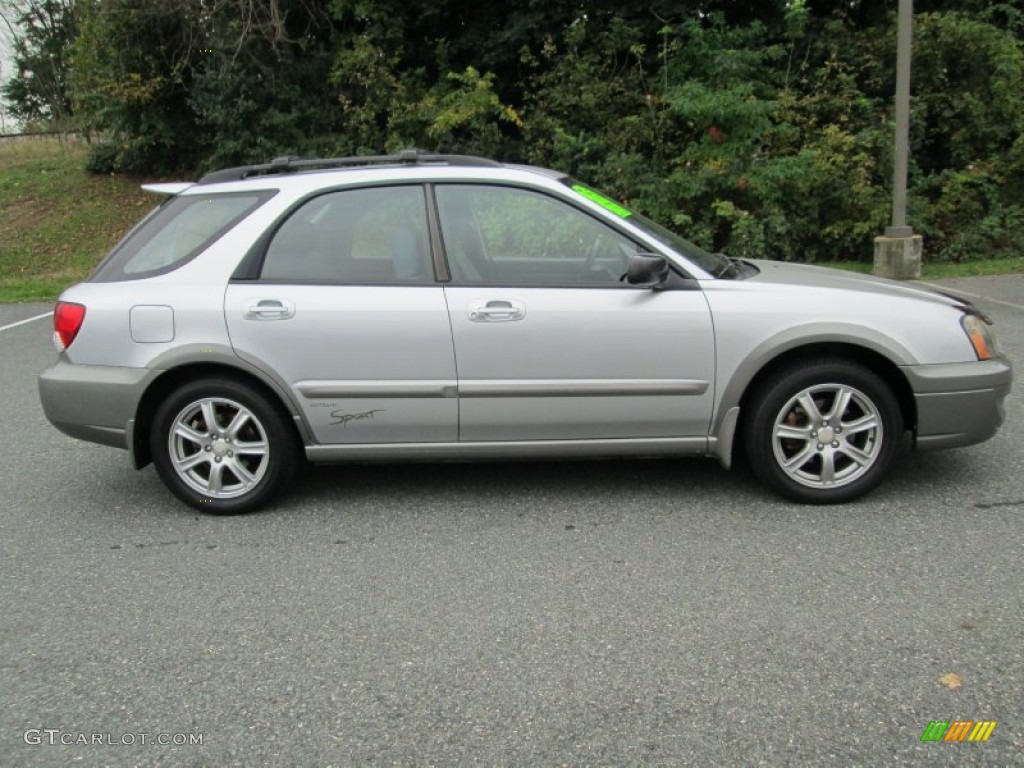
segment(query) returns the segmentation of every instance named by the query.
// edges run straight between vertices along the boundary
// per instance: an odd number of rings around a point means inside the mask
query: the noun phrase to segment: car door
[[[536,190],[507,186],[439,183],[434,190],[451,282],[445,287],[458,367],[461,441],[476,441],[707,437],[713,398],[714,337],[708,305],[696,282],[679,279],[667,290],[633,287],[621,281],[629,256],[639,251],[637,244],[605,223],[564,200]]]
[[[227,289],[225,307],[229,332],[236,351],[290,388],[319,444],[355,443],[446,442],[457,440],[457,407],[454,353],[443,288],[435,281],[427,227],[425,193],[419,185],[333,191],[307,200],[284,221],[269,242],[257,280],[232,280]]]

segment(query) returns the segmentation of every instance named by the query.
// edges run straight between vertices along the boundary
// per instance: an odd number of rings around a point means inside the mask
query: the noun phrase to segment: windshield
[[[626,220],[643,231],[660,244],[680,254],[705,271],[716,277],[723,276],[733,268],[730,261],[722,255],[708,252],[641,214],[631,211],[621,204],[571,178],[566,177],[560,180],[579,195],[599,205],[620,218]]]

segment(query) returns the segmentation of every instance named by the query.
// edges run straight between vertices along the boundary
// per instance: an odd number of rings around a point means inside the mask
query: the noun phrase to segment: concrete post
[[[892,237],[884,236],[876,237],[874,243],[874,260],[873,273],[877,276],[901,280],[919,279],[921,275],[923,248],[923,238],[919,235],[912,235],[908,237]]]
[[[907,223],[907,189],[909,158],[910,85],[911,73],[913,10],[913,0],[900,0],[899,5],[897,64],[897,83],[895,99],[895,114],[896,120],[893,187],[892,224],[886,230],[884,236],[876,238],[874,253],[874,274],[897,279],[915,279],[920,277],[923,251],[923,240]]]

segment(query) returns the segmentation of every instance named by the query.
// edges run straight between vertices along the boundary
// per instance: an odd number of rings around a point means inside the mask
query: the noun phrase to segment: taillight
[[[86,307],[80,304],[69,302],[58,301],[55,306],[54,313],[54,331],[53,340],[58,352],[62,352],[72,344],[82,325],[86,311]]]

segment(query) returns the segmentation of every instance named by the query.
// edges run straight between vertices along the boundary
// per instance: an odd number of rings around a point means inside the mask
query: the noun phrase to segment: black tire
[[[285,415],[265,394],[250,385],[228,378],[211,378],[187,383],[172,393],[156,410],[150,436],[151,455],[158,474],[167,487],[182,501],[207,513],[221,515],[248,513],[259,508],[290,483],[300,462],[298,441]],[[217,429],[209,430],[207,414],[212,415]]]
[[[747,402],[743,433],[744,445],[752,471],[763,482],[792,501],[814,504],[831,504],[852,501],[873,489],[889,470],[903,442],[903,418],[895,396],[882,378],[862,365],[842,359],[819,358],[786,366],[763,381]]]

